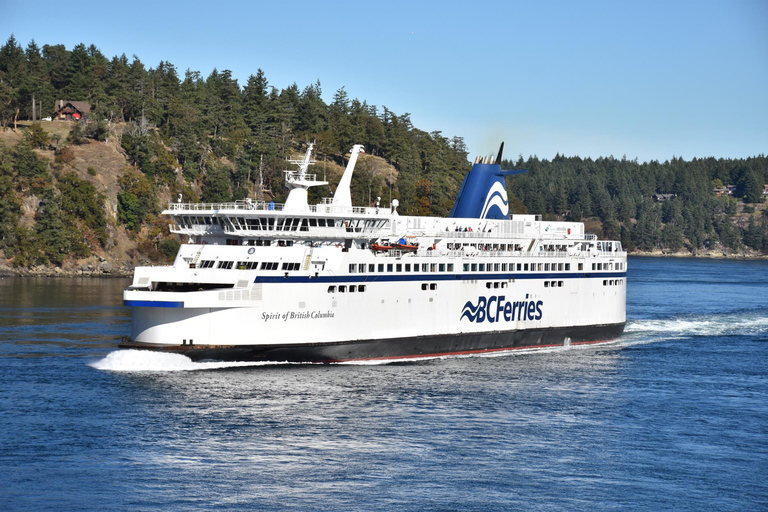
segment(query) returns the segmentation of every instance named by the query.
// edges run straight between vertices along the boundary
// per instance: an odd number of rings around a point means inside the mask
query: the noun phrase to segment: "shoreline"
[[[131,278],[135,269],[124,265],[118,268],[110,266],[100,266],[80,267],[73,269],[65,269],[55,266],[46,266],[40,265],[31,267],[19,268],[15,268],[5,265],[0,265],[0,278],[5,277],[67,277],[110,278]]]
[[[710,251],[701,251],[697,253],[685,252],[666,253],[661,251],[653,251],[649,252],[639,251],[628,252],[628,257],[656,257],[679,258],[709,259],[730,260],[768,260],[768,254],[764,254],[756,253],[752,254],[746,253],[726,253],[718,251],[708,252]]]

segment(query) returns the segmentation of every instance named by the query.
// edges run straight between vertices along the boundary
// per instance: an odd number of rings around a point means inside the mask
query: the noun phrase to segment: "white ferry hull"
[[[610,341],[621,335],[625,322],[625,272],[588,274],[485,274],[481,275],[379,276],[256,278],[250,289],[198,292],[207,295],[212,307],[194,307],[183,293],[134,292],[125,303],[133,307],[133,337],[120,345],[124,348],[145,348],[182,353],[193,359],[323,362],[399,359],[489,352]],[[340,283],[365,283],[365,292],[338,293]]]

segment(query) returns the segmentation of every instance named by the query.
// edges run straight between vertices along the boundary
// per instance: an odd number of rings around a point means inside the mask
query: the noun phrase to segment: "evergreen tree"
[[[306,87],[303,91],[297,105],[295,127],[298,132],[302,132],[308,137],[327,130],[327,109],[321,97],[322,92],[319,79],[315,84]],[[292,91],[290,96],[293,97]]]
[[[230,169],[222,165],[216,165],[209,168],[203,181],[202,194],[202,198],[203,202],[212,203],[222,203],[232,201],[232,193],[230,189]]]
[[[764,181],[754,172],[749,172],[744,176],[743,183],[743,194],[744,202],[749,203],[759,203],[763,202],[763,197]]]
[[[63,95],[65,89],[68,85],[69,75],[70,77],[68,62],[70,53],[63,44],[51,46],[47,44],[43,46],[43,57],[51,84],[59,96]],[[51,104],[49,108],[53,109],[55,105]],[[65,99],[62,96],[55,99]]]
[[[92,91],[95,81],[92,76],[94,64],[93,60],[84,44],[80,43],[74,47],[69,56],[68,63],[68,68],[66,78],[67,86],[64,92],[68,99],[76,101],[86,101],[92,99],[91,91]]]
[[[12,34],[7,41],[0,49],[0,82],[3,86],[0,90],[0,120],[4,126],[12,125],[15,129],[23,104],[22,88],[26,74],[26,58],[23,50]]]
[[[142,173],[128,168],[118,180],[120,190],[117,195],[118,205],[118,220],[130,231],[138,232],[146,218],[156,210],[155,194],[151,183]]]
[[[748,226],[743,239],[744,244],[749,247],[756,250],[761,250],[763,246],[763,230],[755,221],[753,217],[750,217]]]

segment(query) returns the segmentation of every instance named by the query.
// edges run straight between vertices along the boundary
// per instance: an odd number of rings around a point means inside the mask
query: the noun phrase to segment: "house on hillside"
[[[655,202],[661,202],[673,199],[677,195],[675,194],[655,194],[654,193],[653,198]]]
[[[91,110],[91,106],[89,103],[82,101],[77,101],[57,100],[55,106],[54,114],[52,116],[53,120],[79,120],[88,114]]]
[[[714,190],[716,197],[727,196],[733,196],[736,186],[734,185],[726,185],[726,186],[719,188],[715,188]]]

